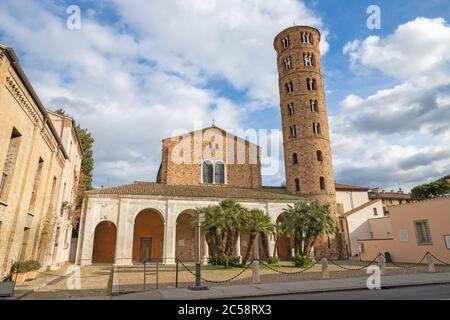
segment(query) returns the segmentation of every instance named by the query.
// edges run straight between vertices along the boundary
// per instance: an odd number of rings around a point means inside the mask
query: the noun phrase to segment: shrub
[[[269,264],[271,264],[275,265],[279,263],[280,261],[279,257],[269,257]]]
[[[11,267],[11,273],[22,273],[27,272],[26,267],[26,265],[24,261],[18,261],[14,263],[13,264]]]
[[[40,269],[41,268],[41,264],[37,261],[33,260],[27,260],[29,261],[25,261],[26,267],[28,272],[29,271],[36,271]]]
[[[297,254],[296,256],[292,258],[293,264],[294,262],[295,267],[303,268],[307,268],[312,266],[314,264],[309,256],[302,256]]]
[[[41,264],[37,261],[33,260],[28,260],[26,261],[18,261],[13,264],[11,268],[11,273],[22,273],[39,270],[41,268]]]
[[[240,257],[234,256],[219,256],[217,257],[208,257],[208,263],[212,265],[218,265],[232,267],[236,267],[241,265],[240,261]]]

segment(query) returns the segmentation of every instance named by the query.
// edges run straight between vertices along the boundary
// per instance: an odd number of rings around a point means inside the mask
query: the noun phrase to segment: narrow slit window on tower
[[[300,191],[300,181],[297,177],[295,180],[295,187],[297,192]]]
[[[294,115],[294,105],[293,103],[289,103],[287,106],[288,110],[288,115],[290,116]]]
[[[316,113],[314,112],[318,112],[318,104],[317,100],[310,100],[311,110],[311,112]]]
[[[293,164],[298,164],[298,157],[297,153],[293,153]]]
[[[284,59],[283,63],[284,62],[285,69],[286,71],[290,70],[292,66],[291,59],[289,56],[288,58]]]
[[[304,63],[305,67],[312,67],[313,65],[313,55],[310,53],[304,53]]]
[[[296,126],[294,125],[289,127],[290,129],[290,136],[292,137],[296,137]]]
[[[283,48],[286,49],[290,46],[290,42],[289,37],[284,37],[286,38],[282,38],[281,42],[282,41]]]
[[[320,177],[320,188],[321,190],[325,190],[326,186],[325,185],[325,179],[324,177]]]
[[[317,153],[317,160],[321,162],[323,161],[323,155],[322,151],[318,150]]]
[[[292,81],[288,81],[290,82],[286,83],[286,85],[285,85],[287,93],[292,93],[293,91],[293,85]]]

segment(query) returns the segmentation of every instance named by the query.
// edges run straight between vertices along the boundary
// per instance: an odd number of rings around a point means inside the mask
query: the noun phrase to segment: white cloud
[[[371,36],[364,40],[354,40],[344,46],[343,52],[349,55],[351,65],[358,68],[374,68],[394,78],[399,82],[396,86],[378,91],[367,97],[361,97],[356,94],[350,94],[341,103],[341,112],[335,116],[331,124],[335,147],[338,178],[349,182],[358,183],[364,182],[370,186],[397,187],[401,185],[409,187],[427,180],[442,176],[450,171],[450,154],[446,142],[450,135],[450,99],[448,93],[450,89],[450,28],[442,18],[434,19],[419,18],[399,26],[394,33],[384,38]]]
[[[1,41],[15,48],[22,57],[22,65],[44,103],[51,108],[64,107],[82,126],[91,130],[95,139],[95,185],[108,185],[140,180],[155,180],[160,160],[161,139],[171,135],[175,129],[183,128],[190,130],[198,123],[210,125],[213,117],[218,125],[232,129],[243,128],[249,112],[262,107],[278,105],[277,77],[273,39],[277,32],[293,23],[321,26],[320,20],[298,0],[268,1],[218,1],[210,0],[157,2],[107,0],[96,3],[99,7],[82,12],[82,28],[78,32],[66,29],[65,9],[54,3],[23,0],[5,2],[0,13]],[[225,81],[246,94],[245,103],[228,98],[210,88],[210,79]],[[99,22],[106,6],[122,20],[111,23]],[[324,30],[323,52],[327,52],[326,34]]]

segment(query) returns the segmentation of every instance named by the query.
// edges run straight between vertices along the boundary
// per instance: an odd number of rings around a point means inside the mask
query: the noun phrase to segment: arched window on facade
[[[209,160],[203,162],[203,183],[213,184],[213,166],[211,162],[211,161],[207,161]]]
[[[224,184],[225,182],[225,167],[223,162],[217,162],[215,165],[215,183],[218,184]]]
[[[321,190],[325,190],[325,179],[324,177],[320,177],[320,188]]]

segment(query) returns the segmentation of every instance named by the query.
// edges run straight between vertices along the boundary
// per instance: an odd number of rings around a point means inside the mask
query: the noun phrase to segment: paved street
[[[275,296],[256,298],[251,298],[252,300],[256,299],[269,300],[450,300],[450,284],[446,284],[444,285],[432,285],[412,287],[396,288],[377,290],[363,290],[343,291],[322,293],[298,294]]]

